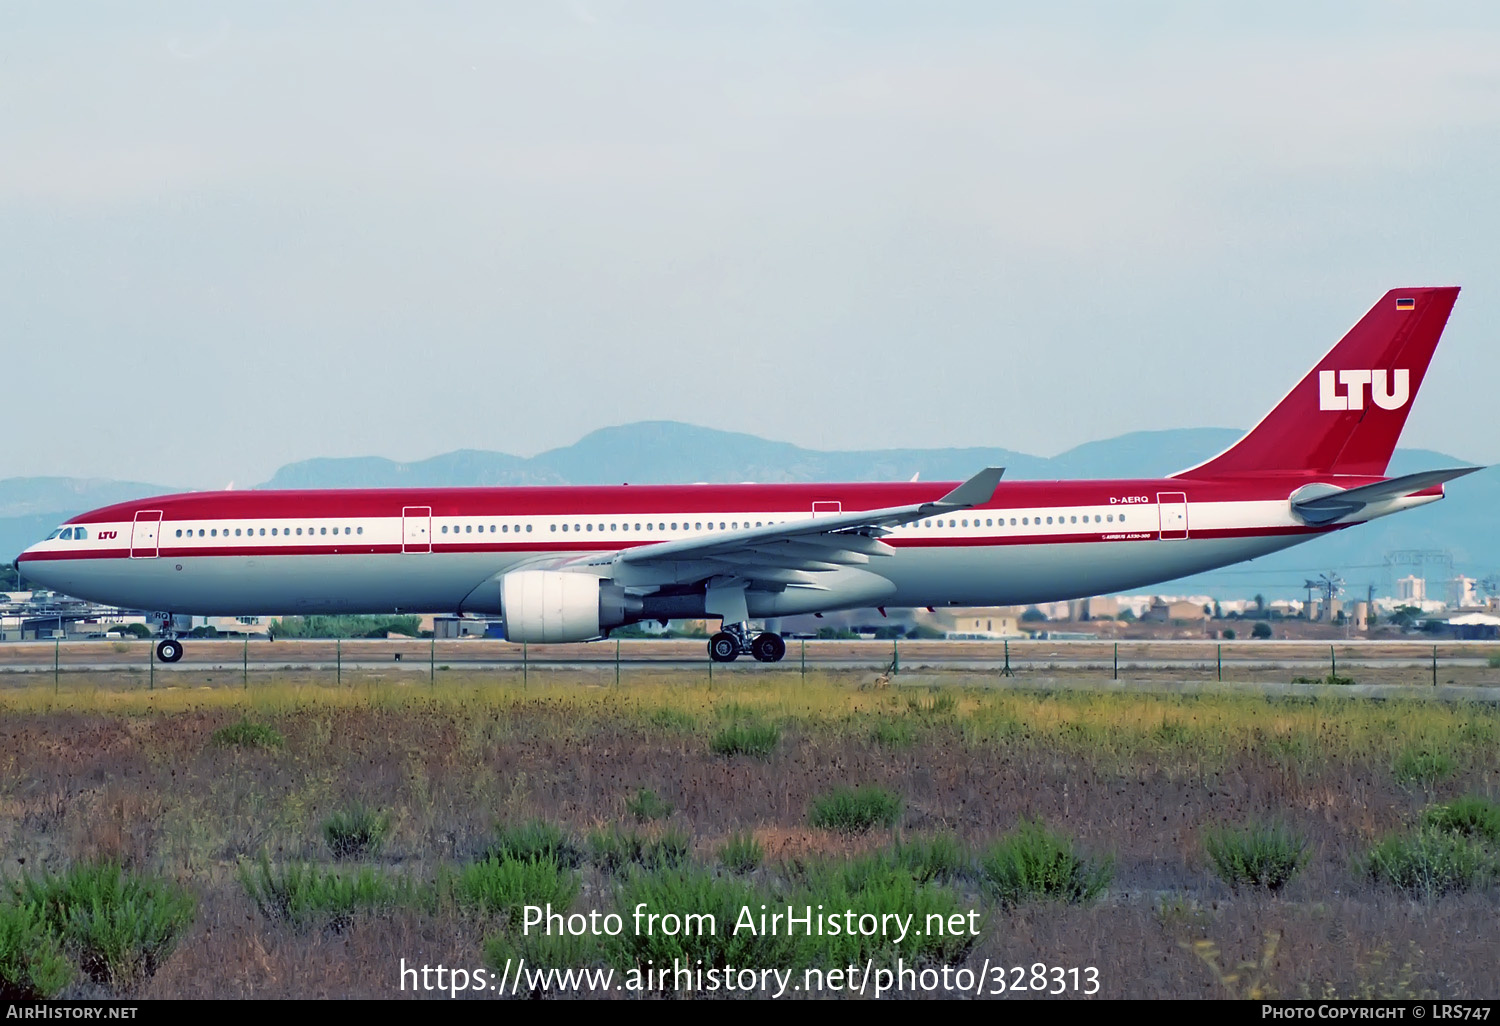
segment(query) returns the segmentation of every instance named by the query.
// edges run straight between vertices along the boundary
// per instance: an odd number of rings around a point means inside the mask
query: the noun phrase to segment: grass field
[[[957,675],[941,689],[870,686],[870,672],[716,681],[694,671],[637,672],[619,689],[603,677],[486,675],[455,668],[437,681],[346,674],[343,688],[285,680],[242,688],[34,687],[0,690],[0,840],[7,891],[0,955],[0,988],[76,996],[398,996],[400,962],[498,968],[507,960],[628,968],[677,955],[808,968],[853,958],[967,966],[1094,966],[1103,997],[1496,997],[1499,715],[1492,707],[1431,701],[995,690]],[[523,903],[627,914],[638,899],[678,913],[791,901],[887,912],[976,912],[978,938],[909,939],[901,946],[813,937],[794,944],[652,946],[639,938],[541,943],[518,928]],[[65,894],[144,887],[161,906],[159,923],[135,924],[142,898],[87,936]],[[6,969],[7,920],[31,952],[57,950],[52,963]],[[119,948],[100,952],[89,937],[107,934]]]

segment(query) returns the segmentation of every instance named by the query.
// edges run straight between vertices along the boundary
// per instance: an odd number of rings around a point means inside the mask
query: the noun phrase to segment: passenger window
[[[562,528],[563,532],[568,532],[569,530],[569,525],[563,523]]]
[[[1123,514],[1123,513],[1119,515],[1119,520],[1120,522],[1124,522],[1125,518]]]
[[[235,529],[235,536],[240,538],[241,534],[241,529],[236,528],[238,529]]]
[[[532,525],[528,523],[526,526],[526,532],[529,533],[532,531]]]
[[[675,531],[678,529],[678,525],[675,521],[671,525],[671,530]]]
[[[652,526],[649,522],[646,525],[646,529],[649,533],[652,529]]]
[[[590,525],[586,525],[586,527],[587,531],[592,532],[593,530],[593,524],[588,524]]]
[[[1022,520],[1022,525],[1029,525],[1029,518],[1023,517]]]
[[[210,537],[217,537],[217,529],[211,529],[210,533]]]
[[[1049,516],[1048,516],[1046,520],[1047,524],[1050,525],[1053,523],[1053,517]]]
[[[183,533],[181,529],[177,529],[176,532],[176,537],[177,537],[181,538]]]
[[[466,533],[472,533],[472,525],[466,525],[464,529]]]
[[[992,518],[986,518],[985,523],[987,527],[993,526],[993,522]]]
[[[969,520],[965,519],[963,520],[962,521],[962,526],[966,528],[969,526],[968,521]]]
[[[726,529],[725,524],[724,522],[720,522],[719,526],[719,530],[723,531],[724,530]]]
[[[272,537],[277,536],[278,532],[278,528],[272,528],[271,533]]]
[[[1072,516],[1070,522],[1075,524],[1079,521],[1076,515]],[[1085,520],[1087,519],[1085,516]]]
[[[442,534],[443,533],[448,533],[449,529],[447,525],[443,525],[441,529]]]
[[[1108,522],[1113,522],[1114,520],[1114,515],[1110,513],[1107,517]]]
[[[262,527],[259,530],[259,535],[263,537],[266,536],[266,529]]]
[[[363,531],[363,530],[362,526],[358,526],[360,527],[357,527],[356,532],[358,535],[362,535]]]

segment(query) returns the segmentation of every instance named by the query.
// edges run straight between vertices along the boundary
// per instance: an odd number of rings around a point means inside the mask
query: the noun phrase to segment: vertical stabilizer
[[[1459,287],[1400,288],[1387,293],[1257,425],[1230,449],[1202,464],[1179,473],[1174,477],[1205,478],[1274,472],[1383,476],[1420,385],[1458,294]]]

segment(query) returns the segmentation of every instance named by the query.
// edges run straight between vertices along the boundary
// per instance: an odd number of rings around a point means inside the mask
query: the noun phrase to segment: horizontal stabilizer
[[[1352,488],[1332,491],[1321,491],[1317,494],[1292,495],[1293,510],[1311,524],[1327,524],[1359,512],[1367,506],[1376,503],[1407,496],[1485,468],[1481,467],[1464,467],[1416,473]],[[1309,489],[1300,489],[1298,493],[1306,493]]]

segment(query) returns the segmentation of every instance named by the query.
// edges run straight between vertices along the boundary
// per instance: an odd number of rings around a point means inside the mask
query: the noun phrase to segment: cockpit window
[[[58,538],[61,533],[61,529],[56,529],[50,533],[45,540],[48,541],[53,540]]]
[[[58,540],[71,540],[73,536],[73,531],[70,527],[62,530]]]
[[[81,527],[74,528],[74,540],[87,540],[88,536],[88,533],[86,529]]]

